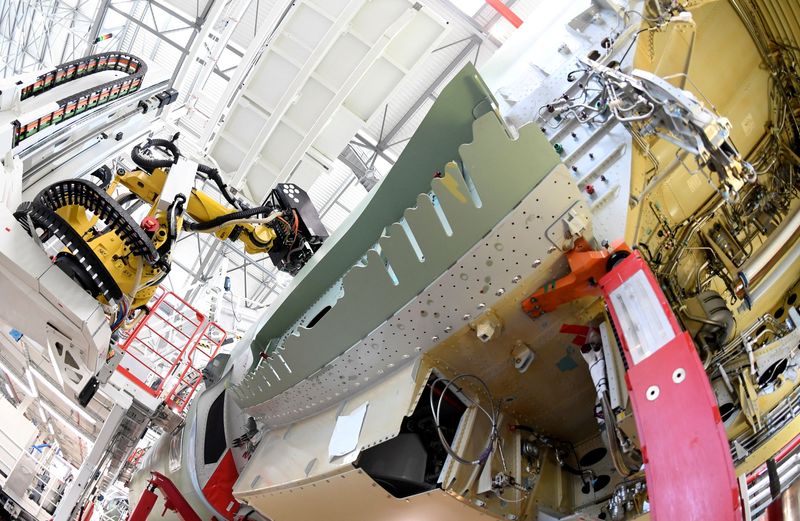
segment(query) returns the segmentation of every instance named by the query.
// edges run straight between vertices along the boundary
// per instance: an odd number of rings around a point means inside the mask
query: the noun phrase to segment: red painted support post
[[[600,280],[600,285],[622,345],[629,368],[626,379],[642,446],[648,492],[654,521],[681,520],[738,521],[742,519],[738,487],[725,429],[708,379],[690,335],[681,330],[669,304],[649,268],[637,251],[622,261]]]
[[[127,521],[146,521],[154,507],[158,497],[149,486],[143,493],[137,504],[135,509],[130,514]]]
[[[155,488],[159,489],[164,497],[165,507],[165,512],[168,510],[174,511],[181,520],[186,521],[202,521],[177,488],[167,477],[157,472],[153,471],[148,488],[145,490],[136,507],[129,517],[128,521],[146,521],[148,517],[155,505],[158,497],[155,493]]]
[[[519,28],[523,23],[522,19],[518,16],[506,5],[500,0],[486,0],[486,3],[496,10],[500,15],[512,24],[515,28]]]
[[[93,499],[89,504],[83,516],[81,521],[90,521],[92,516],[94,512],[95,504]]]

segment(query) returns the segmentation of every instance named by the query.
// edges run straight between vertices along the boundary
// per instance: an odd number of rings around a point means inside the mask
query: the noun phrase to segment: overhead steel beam
[[[381,157],[391,164],[395,164],[396,159],[391,157],[386,154],[384,150],[377,149],[377,145],[371,143],[365,138],[361,134],[357,133],[353,138],[358,141],[358,143],[351,141],[351,143],[362,148],[368,149],[373,152],[377,152],[380,157]]]
[[[121,10],[112,4],[109,4],[108,8],[119,14],[128,20],[134,23],[137,27],[145,30],[150,33],[184,53],[186,52],[186,48],[172,40],[164,37],[160,33],[129,14]]]
[[[25,66],[25,56],[30,54],[29,47],[30,38],[33,27],[33,19],[35,14],[30,11],[34,9],[33,2],[29,2],[26,9],[21,30],[24,35],[24,41],[22,47],[24,52],[17,55],[17,59],[22,58],[20,66],[14,68],[18,70],[23,70]],[[27,23],[27,29],[25,26]]]
[[[45,56],[46,52],[50,46],[50,35],[52,34],[53,28],[55,24],[55,16],[58,6],[58,2],[54,3],[52,8],[51,13],[46,22],[46,26],[44,30],[44,41],[41,47],[41,52],[39,58],[39,63],[45,63]]]
[[[264,274],[276,284],[278,284],[277,278],[276,278],[274,273],[270,271],[259,263],[251,261],[246,254],[227,242],[223,241],[219,241],[225,246],[226,250],[234,253],[241,258],[250,262],[250,267],[254,268]],[[233,271],[232,269],[227,271]]]
[[[225,242],[214,238],[209,246],[206,254],[202,261],[199,261],[199,270],[192,275],[192,280],[189,285],[193,287],[185,294],[184,298],[187,302],[192,303],[199,293],[201,289],[202,284],[194,284],[200,282],[204,282],[208,280],[208,275],[218,268],[219,264],[224,256],[220,249],[220,245]]]
[[[89,55],[93,53],[94,46],[96,45],[95,41],[99,35],[109,7],[111,0],[101,0],[101,1],[96,14],[89,31],[87,45],[85,54]]]
[[[185,48],[183,50],[181,56],[171,77],[169,85],[174,86],[179,74],[183,71],[187,56],[189,56],[197,38],[207,20],[213,6],[219,2],[219,6],[223,6],[221,0],[209,0],[202,12],[197,18],[192,26],[193,30]],[[203,40],[198,40],[195,48],[200,48],[203,44]],[[218,7],[215,13],[221,12],[222,8]],[[168,10],[155,3],[161,8]]]
[[[69,55],[73,55],[77,54],[75,42],[75,35],[73,31],[76,21],[78,11],[76,7],[72,12],[72,18],[70,24],[70,32],[67,37],[67,41],[64,42],[64,46],[62,52],[60,63],[64,63],[69,60],[67,58],[68,55],[67,50],[68,46],[67,43],[72,46],[72,51]]]
[[[9,74],[8,66],[12,63],[12,49],[16,46],[18,52],[19,48],[18,42],[15,41],[14,36],[14,28],[17,26],[22,2],[18,0],[16,9],[12,21],[11,17],[6,17],[7,23],[7,31],[8,45],[6,57],[6,66],[5,75]],[[16,72],[14,66],[12,66],[10,73],[13,76]]]
[[[153,5],[164,11],[168,14],[181,21],[188,26],[193,26],[199,29],[199,24],[203,20],[199,17],[193,21],[182,14],[172,9],[166,5],[156,0],[146,0],[148,4]],[[203,11],[207,13],[214,1],[210,1],[205,10]]]
[[[216,104],[213,112],[208,118],[199,140],[204,151],[210,150],[214,143],[224,115],[231,106],[243,87],[245,80],[253,70],[255,64],[261,56],[265,48],[270,42],[274,34],[295,6],[295,2],[291,0],[280,0],[284,6],[282,13],[262,26],[249,44],[239,65],[233,73],[220,102]],[[278,9],[277,5],[272,9]]]
[[[208,77],[208,72],[206,68],[210,66],[213,72],[216,64],[209,64],[199,59],[202,52],[210,35],[214,34],[214,28],[230,3],[217,0],[216,2],[209,2],[202,15],[203,22],[197,32],[191,37],[188,47],[190,49],[188,55],[183,56],[180,63],[187,65],[178,67],[174,75],[172,84],[180,90],[184,90],[187,76],[192,65],[197,61],[201,61],[204,65],[192,81],[192,85],[187,89],[190,96],[192,95],[196,85],[201,77],[199,88],[202,90]],[[224,30],[220,33],[215,35],[219,37],[216,45],[222,45],[223,50],[219,52],[220,56],[226,47],[228,42],[238,24],[238,20],[249,6],[250,0],[240,0],[234,13],[228,13],[229,18]],[[174,106],[168,106],[164,112],[164,117],[173,110]],[[216,62],[213,51],[209,50],[210,57]],[[230,78],[225,77],[226,81]]]

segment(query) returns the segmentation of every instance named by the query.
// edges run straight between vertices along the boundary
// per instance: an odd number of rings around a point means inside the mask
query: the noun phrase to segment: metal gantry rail
[[[94,87],[69,96],[57,101],[57,108],[30,121],[13,121],[14,130],[12,147],[16,146],[26,139],[49,126],[58,124],[83,112],[134,92],[140,88],[147,70],[146,64],[139,58],[130,54],[117,52],[109,52],[89,56],[62,64],[47,72],[39,75],[30,83],[21,88],[20,101],[34,97],[74,80],[105,71],[126,72],[127,76],[108,81]]]

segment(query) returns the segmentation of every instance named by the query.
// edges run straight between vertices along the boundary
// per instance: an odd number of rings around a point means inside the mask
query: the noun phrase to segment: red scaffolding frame
[[[655,277],[638,251],[623,259],[598,282],[617,332],[627,364],[626,382],[634,412],[644,460],[648,492],[653,520],[675,519],[690,520],[738,521],[742,519],[740,497],[728,441],[713,391],[690,334],[682,330]],[[690,469],[703,469],[699,473]]]
[[[218,324],[208,321],[204,315],[182,298],[172,292],[163,292],[149,307],[149,311],[119,346],[126,354],[116,369],[138,387],[153,397],[161,398],[177,413],[182,414],[202,379],[202,370],[216,355],[224,342],[227,334]]]
[[[202,371],[218,352],[228,334],[214,322],[207,322],[199,335],[185,355],[185,363],[177,381],[170,391],[166,398],[166,402],[175,412],[182,414],[202,380]]]

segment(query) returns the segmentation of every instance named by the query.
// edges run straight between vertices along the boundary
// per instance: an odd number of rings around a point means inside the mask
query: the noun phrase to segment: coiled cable
[[[470,374],[461,374],[449,380],[441,377],[435,379],[431,385],[429,395],[431,411],[438,436],[442,445],[450,456],[460,463],[473,466],[483,464],[493,452],[499,438],[498,425],[499,413],[487,384],[478,376]],[[477,458],[470,460],[456,453],[446,440],[441,430],[440,421],[441,404],[446,393],[457,381],[463,379],[471,379],[479,383],[488,398],[491,409],[491,413],[476,401],[468,397],[465,397],[487,416],[491,424],[491,434],[487,445]],[[437,402],[434,407],[433,391],[439,382],[446,382]]]

